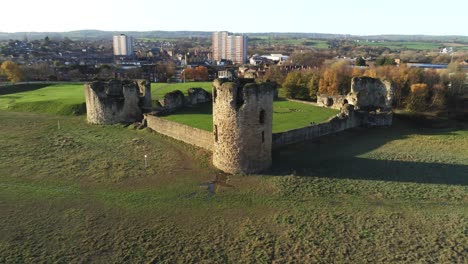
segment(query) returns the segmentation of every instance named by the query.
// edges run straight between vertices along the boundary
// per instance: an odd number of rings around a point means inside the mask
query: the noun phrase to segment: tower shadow
[[[366,153],[374,151],[385,144],[393,141],[405,139],[410,135],[451,135],[455,129],[425,129],[403,120],[394,119],[394,124],[391,128],[354,129],[277,149],[273,151],[273,165],[271,171],[273,175],[284,175],[293,173],[298,176],[310,176],[334,178],[349,179],[373,180],[458,185],[468,185],[468,165],[462,165],[432,162],[422,162],[408,153],[374,153],[371,158],[366,157]]]

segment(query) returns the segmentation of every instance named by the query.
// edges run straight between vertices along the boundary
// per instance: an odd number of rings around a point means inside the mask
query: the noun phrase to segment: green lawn
[[[35,85],[26,85],[7,87],[0,87],[0,109],[13,111],[36,112],[63,115],[74,115],[85,114],[86,111],[83,84],[39,84]],[[325,121],[332,116],[338,113],[338,110],[329,109],[300,103],[284,101],[274,101],[273,129],[274,133],[302,127],[310,125],[310,122],[320,123]],[[212,131],[212,113],[211,104],[185,109],[164,118],[173,121],[190,125],[208,131]],[[174,90],[180,90],[186,94],[188,89],[194,87],[200,87],[211,92],[211,82],[197,82],[193,83],[182,83],[172,84],[160,83],[152,84],[152,98],[162,98],[163,95]],[[9,92],[1,93],[2,89]]]
[[[72,84],[68,83],[66,84],[34,84],[0,87],[0,109],[4,110],[34,112],[39,112],[51,114],[70,115],[84,114],[86,111],[84,89],[83,83],[78,83]]]
[[[468,128],[425,129],[397,120],[391,128],[353,130],[273,151],[273,169],[260,175],[224,175],[212,167],[210,153],[146,130],[135,130],[121,126],[99,126],[87,124],[83,117],[45,115],[36,113],[20,113],[0,110],[0,263],[272,263],[466,263],[468,256]],[[148,156],[148,168],[144,164],[144,155]]]
[[[211,93],[212,89],[212,82],[188,82],[186,83],[152,83],[151,85],[152,99],[154,100],[158,100],[164,97],[164,95],[175,90],[179,90],[182,91],[186,96],[187,94],[187,90],[191,88],[202,88]]]
[[[417,50],[439,50],[439,48],[444,45],[443,44],[432,42],[400,42],[394,41],[374,42],[368,42],[362,41],[356,44],[363,46],[383,47],[386,47],[393,50],[400,50],[404,49]]]
[[[274,106],[273,121],[273,132],[275,133],[303,127],[309,126],[311,122],[320,123],[325,121],[339,112],[338,110],[330,109],[301,103],[286,101],[275,101],[273,105]],[[212,107],[211,103],[184,109],[165,117],[165,119],[184,124],[208,131],[212,131],[213,124],[212,121]]]

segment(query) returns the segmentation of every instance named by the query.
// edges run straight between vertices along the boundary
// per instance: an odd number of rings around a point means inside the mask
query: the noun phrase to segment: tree
[[[362,57],[358,57],[355,62],[355,66],[366,66],[366,62]]]
[[[339,95],[337,94],[343,95],[347,94],[350,90],[351,82],[351,70],[346,62],[342,61],[337,61],[330,66],[325,69],[320,79],[319,86],[319,94],[335,95]]]
[[[206,67],[202,66],[199,66],[194,69],[194,77],[195,81],[207,81],[209,79],[209,75],[208,70]]]
[[[274,65],[267,69],[264,76],[263,75],[263,80],[266,81],[268,80],[274,82],[281,84],[283,83],[286,77],[286,74],[282,71],[280,66]]]
[[[320,74],[318,70],[315,70],[308,73],[309,77],[308,78],[309,80],[307,84],[307,89],[308,87],[310,99],[315,100],[317,100],[317,95],[319,87],[320,78]]]
[[[282,85],[286,92],[286,98],[301,99],[309,99],[309,91],[307,85],[309,81],[308,76],[304,74],[300,71],[291,71],[287,76],[285,80]]]
[[[411,84],[411,91],[410,95],[407,100],[407,107],[409,110],[416,111],[423,111],[427,109],[428,107],[427,101],[428,97],[428,88],[427,84],[421,83]]]
[[[21,81],[23,78],[23,73],[21,68],[15,63],[11,61],[6,61],[2,63],[0,68],[2,73],[7,76],[8,80],[13,83],[15,83]]]
[[[377,61],[376,59],[375,65],[379,66],[388,65],[396,65],[396,63],[394,59],[387,56],[383,56],[378,58],[377,57]]]

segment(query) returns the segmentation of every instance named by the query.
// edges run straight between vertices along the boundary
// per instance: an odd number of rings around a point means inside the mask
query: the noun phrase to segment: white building
[[[225,60],[229,60],[236,64],[243,64],[247,62],[247,54],[248,38],[245,36],[237,36],[233,35],[225,31],[220,32],[213,32],[212,37],[212,44],[213,60],[218,61]]]
[[[117,35],[113,36],[113,45],[114,55],[117,56],[132,56],[134,52],[133,45],[133,37],[127,36],[124,34],[119,34],[121,35]]]

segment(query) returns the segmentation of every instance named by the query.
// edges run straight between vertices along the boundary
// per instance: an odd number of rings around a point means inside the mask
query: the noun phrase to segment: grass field
[[[393,50],[402,50],[406,49],[415,50],[439,50],[442,44],[438,43],[430,42],[399,42],[395,41],[373,42],[368,42],[362,41],[357,44],[360,45],[365,46],[382,47],[386,47]]]
[[[261,176],[224,175],[211,166],[209,153],[145,130],[138,131],[120,126],[93,126],[86,123],[83,116],[71,117],[0,111],[0,263],[83,262],[173,263],[177,262],[252,263],[361,263],[365,262],[382,263],[394,262],[403,263],[466,263],[468,254],[468,131],[453,129],[435,130],[423,129],[399,122],[390,129],[355,130],[278,150],[273,153],[273,168]],[[148,168],[144,167],[144,154],[148,155]]]
[[[279,100],[281,101],[274,101],[273,126],[273,133],[281,132],[293,129],[309,126],[311,122],[320,123],[325,121],[339,112],[338,110],[330,109],[301,103]],[[165,119],[184,124],[208,131],[212,131],[213,124],[212,119],[212,110],[211,103],[194,107],[186,108],[163,118]]]
[[[264,36],[266,37],[255,37],[251,39],[249,39],[249,44],[254,45],[301,45],[319,49],[327,49],[328,45],[327,40],[320,39],[302,38],[282,38],[268,37]]]
[[[0,87],[0,110],[20,111],[29,112],[39,112],[58,115],[80,115],[86,113],[83,84],[30,84],[26,85],[4,87]],[[317,123],[322,122],[338,112],[335,110],[316,107],[293,102],[281,101],[274,102],[273,131],[278,132],[310,125],[312,121]],[[208,131],[212,131],[212,113],[211,104],[201,106],[192,108],[187,108],[165,118],[176,122],[187,124]],[[212,82],[196,82],[194,83],[182,83],[172,84],[160,83],[152,84],[152,98],[155,100],[162,98],[165,94],[174,90],[180,90],[186,95],[189,88],[196,87],[200,87],[211,92]]]
[[[73,114],[77,115],[86,113],[83,83],[68,84],[28,84],[24,85],[0,87],[0,109],[4,110],[32,112],[41,112],[51,114],[68,115]]]

